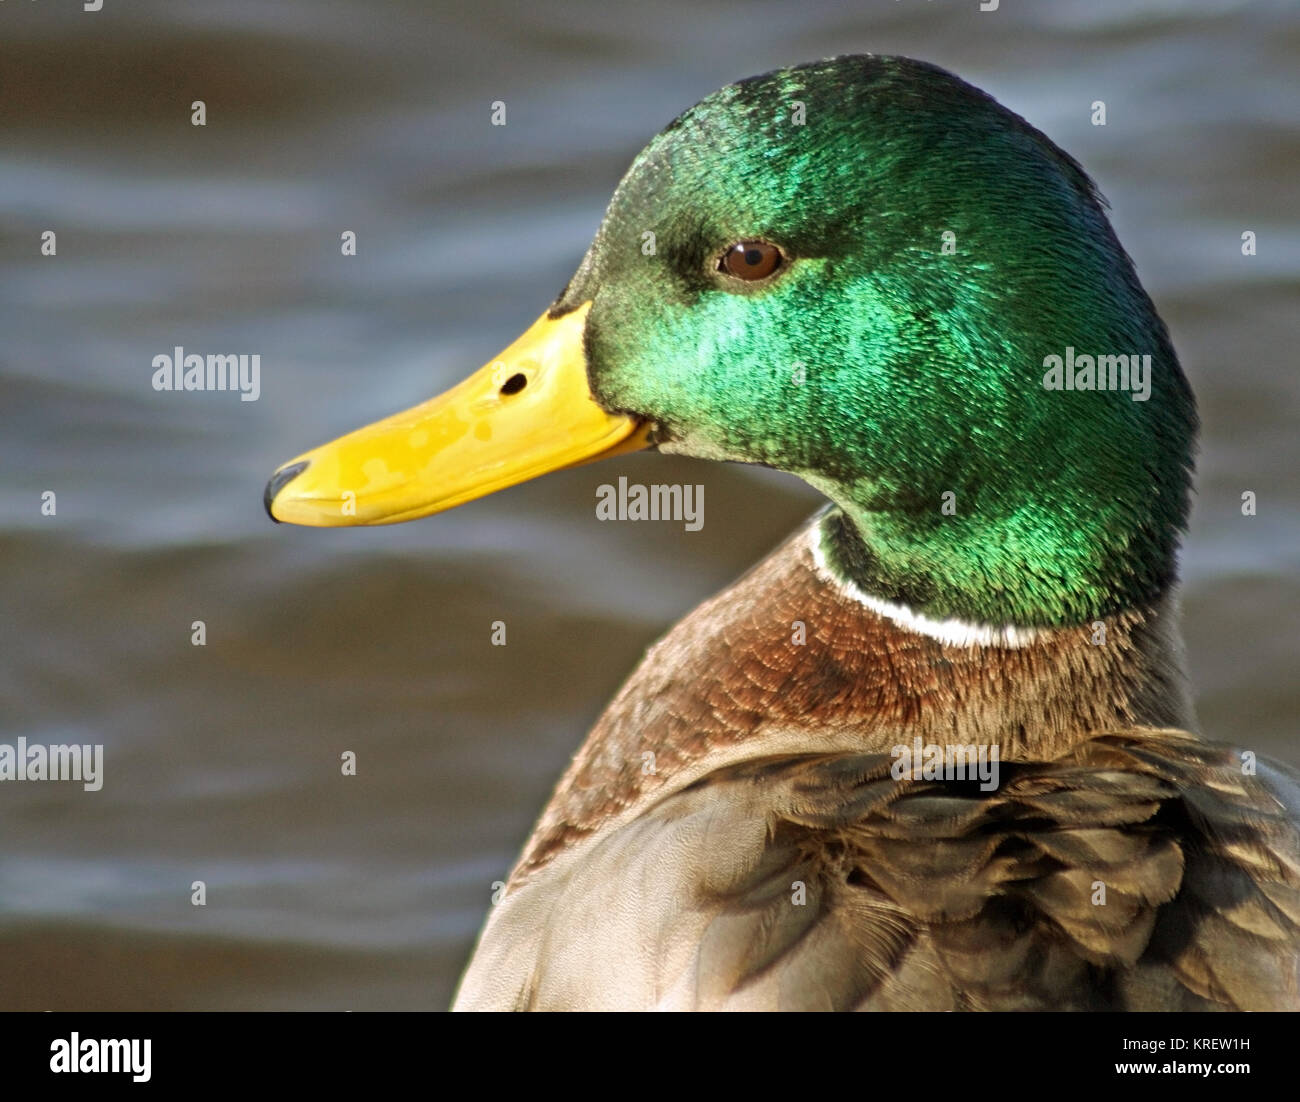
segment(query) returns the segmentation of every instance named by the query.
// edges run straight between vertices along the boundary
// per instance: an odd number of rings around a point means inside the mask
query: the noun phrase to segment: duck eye
[[[726,250],[719,262],[718,270],[742,280],[753,281],[764,279],[780,267],[784,259],[781,250],[775,245],[760,240],[745,240],[736,243]]]

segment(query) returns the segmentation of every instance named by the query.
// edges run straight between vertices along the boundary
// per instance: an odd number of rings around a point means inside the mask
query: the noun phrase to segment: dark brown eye
[[[719,270],[742,280],[753,281],[764,279],[778,269],[783,261],[783,255],[778,247],[767,242],[756,240],[747,240],[735,243],[723,255],[719,263]]]

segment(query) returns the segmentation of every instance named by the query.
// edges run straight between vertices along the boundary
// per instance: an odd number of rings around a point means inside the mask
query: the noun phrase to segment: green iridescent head
[[[844,518],[828,521],[825,549],[837,570],[870,593],[935,618],[1031,626],[1075,624],[1153,600],[1174,580],[1176,545],[1187,518],[1196,407],[1165,330],[1105,216],[1101,199],[1080,165],[1019,117],[942,69],[903,58],[852,56],[787,69],[730,85],[692,107],[652,140],[620,183],[590,252],[550,313],[557,318],[590,302],[584,338],[591,388],[603,406],[655,422],[663,451],[768,465],[800,476],[839,505]],[[1110,358],[1089,390],[1086,363],[1123,355],[1124,383]]]

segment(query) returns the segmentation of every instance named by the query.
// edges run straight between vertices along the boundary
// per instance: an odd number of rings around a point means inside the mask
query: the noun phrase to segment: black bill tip
[[[281,468],[271,477],[266,486],[264,494],[264,506],[269,517],[276,523],[281,523],[274,515],[272,511],[272,504],[279,491],[309,466],[309,461],[304,460]]]

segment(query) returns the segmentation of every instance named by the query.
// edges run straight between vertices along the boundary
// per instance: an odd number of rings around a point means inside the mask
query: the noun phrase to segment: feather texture
[[[456,1005],[497,1009],[1231,1010],[1300,1009],[1300,784],[1291,772],[1156,720],[1188,715],[1178,682],[1176,645],[1157,611],[1115,619],[1106,647],[1092,645],[1085,631],[1050,634],[1028,648],[960,648],[910,634],[849,597],[815,569],[804,532],[731,589],[698,609],[656,646],[599,722],[562,782],[490,920]],[[990,740],[1003,749],[998,787],[895,775],[893,745]],[[776,645],[796,608],[808,620],[805,646]],[[645,747],[658,757],[655,774],[641,770]]]

